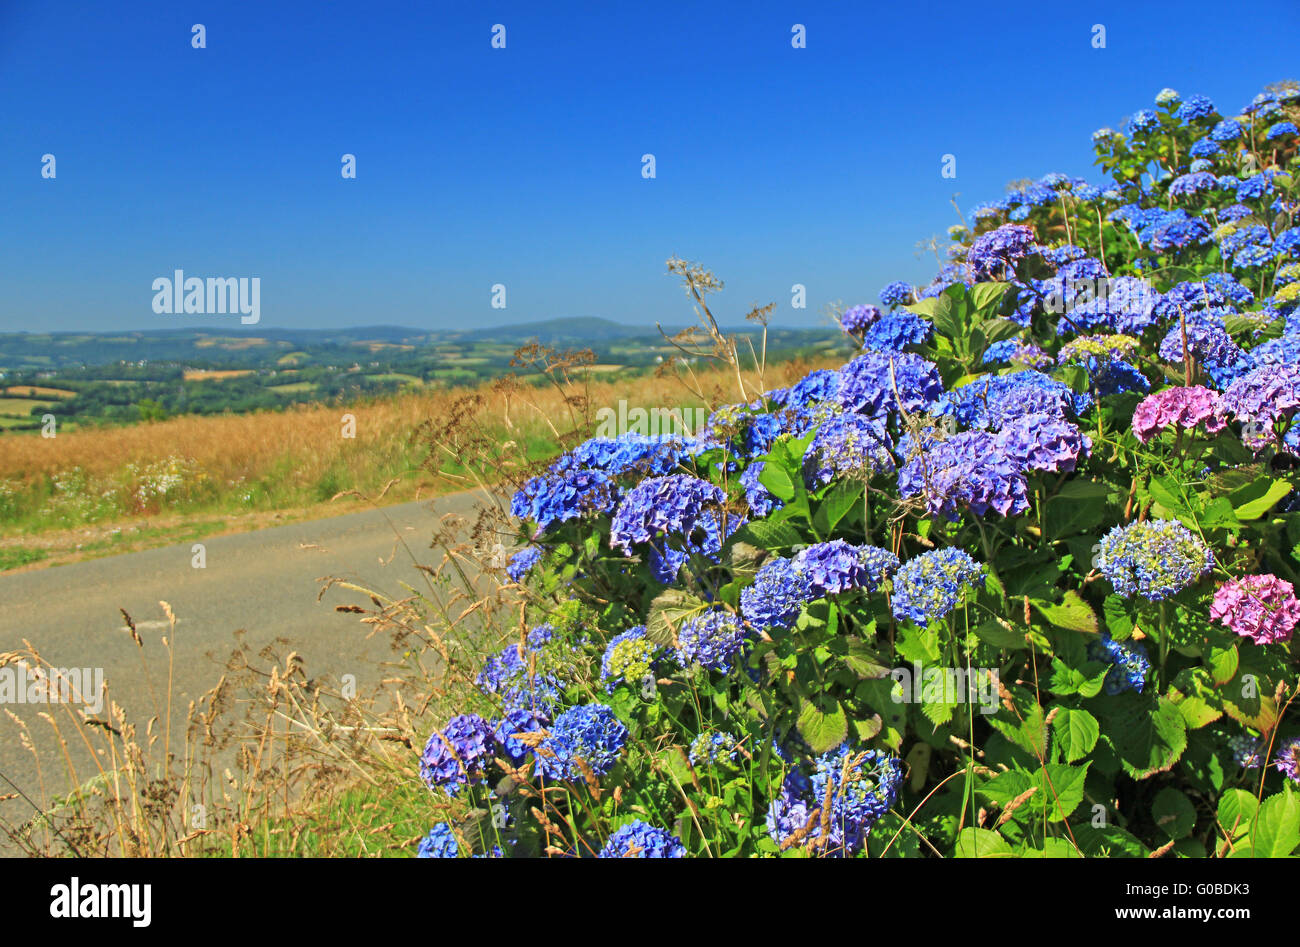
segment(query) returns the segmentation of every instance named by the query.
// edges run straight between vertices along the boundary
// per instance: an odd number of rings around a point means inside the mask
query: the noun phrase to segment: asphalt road
[[[392,655],[384,635],[367,640],[357,615],[334,611],[335,604],[368,604],[358,593],[334,587],[318,602],[322,576],[339,576],[394,596],[405,596],[402,581],[421,589],[427,581],[414,562],[437,568],[443,553],[429,547],[438,519],[448,513],[467,514],[479,498],[469,493],[204,540],[207,567],[195,569],[190,543],[0,577],[0,651],[18,650],[26,638],[54,668],[102,668],[113,697],[142,728],[154,709],[140,652],[127,631],[119,609],[125,609],[136,621],[153,685],[165,703],[167,664],[160,638],[168,631],[160,601],[168,601],[178,619],[173,644],[176,652],[173,748],[183,736],[184,710],[217,682],[241,628],[253,654],[277,639],[289,639],[279,651],[297,650],[304,656],[308,676],[355,674],[360,689],[380,679],[379,662]],[[36,714],[53,708],[4,701],[0,706],[22,717],[36,737],[47,796],[60,795],[68,788],[66,770],[49,728]],[[0,712],[0,773],[39,802],[37,766],[9,715]],[[9,820],[31,816],[31,807],[12,799],[0,810]],[[95,772],[83,749],[73,748],[81,779]],[[0,795],[15,791],[0,778]],[[12,852],[0,835],[0,851]]]

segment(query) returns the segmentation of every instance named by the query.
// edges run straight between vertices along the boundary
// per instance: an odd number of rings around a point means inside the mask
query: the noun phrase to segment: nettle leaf
[[[1061,707],[1057,710],[1053,725],[1057,744],[1061,749],[1067,762],[1075,762],[1090,753],[1097,743],[1100,732],[1100,726],[1096,718],[1086,710]]]
[[[815,754],[820,754],[833,749],[843,742],[848,732],[848,720],[843,708],[837,701],[829,711],[820,708],[812,701],[803,701],[797,721],[798,731]]]
[[[1172,787],[1166,787],[1158,792],[1152,804],[1152,814],[1158,828],[1171,839],[1178,839],[1190,835],[1196,824],[1196,811],[1194,806],[1185,794]]]
[[[1018,631],[1015,626],[1001,619],[991,619],[974,628],[974,633],[983,641],[995,647],[1012,650],[1023,649],[1028,647],[1024,631]]]
[[[669,646],[676,646],[676,632],[684,621],[706,610],[709,606],[707,602],[681,589],[669,588],[662,592],[651,601],[646,622],[647,638],[654,643]]]
[[[861,679],[878,679],[887,677],[891,670],[886,661],[874,647],[856,636],[846,636],[832,641],[832,651],[837,643],[842,646],[844,663]]]
[[[1099,712],[1105,723],[1104,730],[1119,756],[1124,769],[1135,779],[1143,779],[1172,768],[1187,747],[1186,723],[1177,706],[1165,696],[1157,697],[1154,704],[1131,693],[1096,699]]]
[[[1129,606],[1123,598],[1115,595],[1110,595],[1103,601],[1103,613],[1107,630],[1113,640],[1120,641],[1125,640],[1130,637],[1134,628],[1134,622],[1129,613]]]
[[[990,830],[976,827],[967,827],[959,834],[954,847],[954,857],[963,858],[992,858],[996,857],[1009,858],[1017,857],[1016,853],[1002,836]]]
[[[1263,477],[1233,492],[1229,497],[1238,520],[1251,520],[1260,518],[1292,490],[1292,486],[1285,480]]]
[[[1099,629],[1096,615],[1091,606],[1075,591],[1070,590],[1065,593],[1063,602],[1058,606],[1041,600],[1031,600],[1031,604],[1050,622],[1057,627],[1090,634],[1097,634]]]

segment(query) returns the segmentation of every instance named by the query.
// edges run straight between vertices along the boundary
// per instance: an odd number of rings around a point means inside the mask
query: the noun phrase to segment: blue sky
[[[1007,181],[1055,170],[1101,180],[1091,164],[1090,132],[1148,104],[1162,86],[1208,95],[1230,114],[1268,82],[1295,76],[1300,7],[1288,3],[1229,8],[1221,2],[953,3],[466,4],[138,2],[96,5],[39,0],[0,0],[0,330],[166,328],[220,323],[221,317],[153,314],[151,281],[180,267],[188,275],[261,277],[261,328],[397,324],[423,328],[480,327],[566,316],[600,316],[630,323],[686,322],[691,310],[663,263],[672,254],[704,262],[727,282],[716,311],[733,320],[755,303],[777,302],[774,322],[791,327],[821,325],[823,303],[869,301],[892,278],[926,282],[937,267],[933,255],[918,259],[915,244],[957,222],[951,195],[963,209],[1002,193]],[[808,309],[790,308],[793,283],[807,285]],[[339,175],[343,153],[357,155],[357,180]],[[41,179],[41,155],[56,155],[57,178]],[[494,283],[507,286],[507,309],[490,308]],[[794,23],[806,25],[807,49],[791,48]],[[957,158],[956,180],[939,175],[946,152]],[[1091,47],[1092,24],[1106,26],[1106,49]],[[206,26],[207,49],[190,47],[195,23]],[[645,152],[656,155],[656,179],[640,176]],[[506,26],[506,49],[490,47],[495,23]],[[227,316],[232,333],[257,331]]]

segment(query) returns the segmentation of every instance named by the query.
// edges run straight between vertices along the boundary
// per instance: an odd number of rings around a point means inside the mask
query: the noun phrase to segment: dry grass
[[[85,429],[43,438],[34,434],[0,435],[0,478],[27,482],[78,467],[93,477],[109,477],[128,464],[144,465],[173,455],[189,459],[216,484],[236,484],[279,472],[307,487],[330,471],[341,473],[348,487],[374,487],[376,459],[407,456],[412,432],[424,421],[442,422],[469,396],[480,398],[482,422],[505,441],[537,439],[553,443],[581,427],[572,411],[573,396],[555,387],[513,387],[497,383],[471,388],[403,392],[393,397],[340,407],[306,406],[243,415],[187,416],[124,427]],[[616,381],[592,380],[584,386],[589,408],[616,407],[620,399],[641,406],[698,406],[702,400],[685,392],[679,379],[671,375],[651,374]],[[732,372],[719,368],[694,372],[712,406],[736,399],[728,387]],[[769,367],[765,381],[769,387],[786,384],[814,368],[835,365],[838,359],[815,363],[797,360]],[[343,438],[344,416],[355,416],[355,438]]]

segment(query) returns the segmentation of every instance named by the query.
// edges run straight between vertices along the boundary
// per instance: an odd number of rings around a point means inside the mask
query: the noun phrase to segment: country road
[[[191,543],[0,577],[0,651],[18,650],[26,638],[53,667],[102,669],[113,697],[142,729],[154,708],[139,650],[126,630],[119,609],[125,609],[138,624],[154,687],[165,691],[167,667],[161,636],[168,632],[160,601],[168,601],[176,615],[174,715],[184,718],[186,706],[215,684],[235,643],[234,632],[243,628],[251,653],[278,639],[289,639],[279,653],[296,650],[303,655],[309,676],[355,674],[360,689],[380,679],[378,662],[392,655],[383,634],[367,640],[357,615],[334,611],[335,604],[368,604],[358,593],[334,587],[318,602],[322,576],[338,576],[395,596],[405,595],[401,583],[424,588],[427,580],[411,560],[436,568],[443,554],[428,547],[439,516],[469,513],[480,495],[469,493],[204,540],[207,568],[193,568]],[[42,794],[33,755],[19,744],[19,730],[7,714],[0,713],[0,773],[38,802]],[[36,716],[49,707],[6,703],[1,707],[19,714],[38,739],[46,798],[60,795],[68,789],[66,772],[48,726]],[[31,816],[31,806],[12,799],[0,811],[10,822]],[[77,771],[83,780],[95,771],[82,749]],[[173,744],[184,731],[183,721],[173,723]],[[4,779],[0,779],[0,796],[15,791]],[[15,853],[0,835],[0,853]]]

